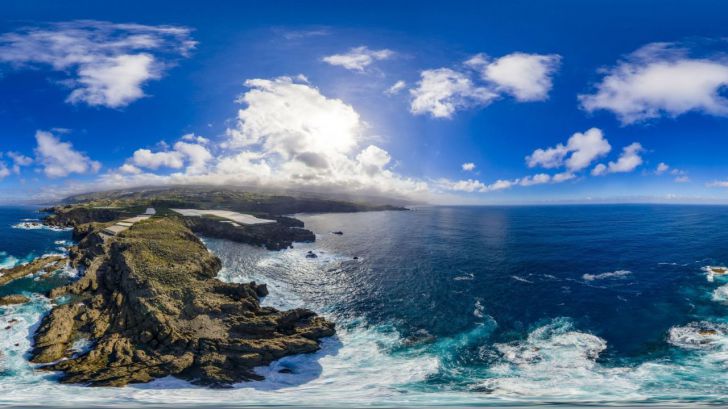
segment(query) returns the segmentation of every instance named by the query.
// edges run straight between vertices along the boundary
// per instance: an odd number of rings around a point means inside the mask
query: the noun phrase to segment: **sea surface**
[[[338,336],[324,340],[320,353],[289,357],[258,370],[267,380],[240,384],[229,390],[202,389],[172,378],[124,388],[92,388],[57,384],[54,374],[38,371],[26,361],[33,329],[52,303],[38,292],[78,277],[78,272],[63,270],[47,283],[29,277],[0,288],[0,295],[22,292],[33,296],[30,304],[0,308],[0,404],[16,404],[133,406],[146,404],[179,406],[300,405],[333,406],[441,405],[622,404],[728,404],[728,278],[708,274],[706,266],[728,265],[728,206],[592,205],[584,206],[464,207],[420,207],[410,211],[307,215],[297,215],[316,234],[318,242],[276,252],[220,240],[204,239],[209,248],[223,260],[222,280],[266,282],[271,292],[262,303],[281,308],[308,307],[336,321]],[[22,220],[40,217],[33,208],[0,208],[0,264],[8,267],[44,254],[62,252],[71,239],[69,231],[14,228]],[[305,258],[310,250],[319,257]]]

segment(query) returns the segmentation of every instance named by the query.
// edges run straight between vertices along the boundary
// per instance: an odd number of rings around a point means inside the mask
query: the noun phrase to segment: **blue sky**
[[[48,199],[76,192],[153,184],[218,183],[402,196],[438,202],[501,203],[580,201],[638,201],[711,202],[728,200],[728,102],[725,98],[728,81],[728,4],[716,1],[672,2],[668,1],[432,2],[127,2],[117,4],[8,1],[0,5],[0,172],[3,201]]]

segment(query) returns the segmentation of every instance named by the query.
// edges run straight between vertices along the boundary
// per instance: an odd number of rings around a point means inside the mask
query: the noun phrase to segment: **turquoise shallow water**
[[[223,391],[200,389],[172,379],[121,389],[57,385],[52,374],[35,371],[24,355],[30,345],[28,333],[51,304],[38,294],[29,305],[0,309],[0,329],[13,319],[18,319],[3,339],[0,363],[0,403],[22,404],[34,399],[58,398],[52,403],[71,405],[197,404],[262,405],[526,405],[542,403],[663,404],[728,403],[728,280],[709,276],[703,267],[728,263],[728,208],[713,206],[612,206],[495,207],[426,207],[407,212],[309,215],[299,216],[317,235],[317,242],[277,253],[219,240],[204,240],[224,263],[221,280],[267,282],[272,292],[263,303],[282,308],[305,305],[337,321],[339,336],[325,341],[321,353],[291,357],[259,370],[268,379]],[[35,217],[29,209],[1,209],[0,214],[1,262],[7,265],[58,249],[71,233],[13,228],[22,219]],[[13,291],[42,292],[44,284],[28,279],[13,283]],[[73,279],[73,272],[61,272],[54,283]],[[315,260],[304,257],[309,250],[320,255]],[[284,366],[294,373],[278,373]],[[341,229],[343,236],[330,234]]]

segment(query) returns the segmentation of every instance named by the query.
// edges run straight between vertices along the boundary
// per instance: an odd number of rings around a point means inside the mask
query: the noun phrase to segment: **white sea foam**
[[[632,274],[632,272],[627,270],[616,270],[616,271],[597,274],[583,274],[582,279],[586,281],[591,281],[607,279],[614,278],[623,278],[627,276]]]
[[[456,276],[452,279],[455,281],[472,281],[474,278],[474,274],[472,273],[467,273],[467,274]]]
[[[515,279],[514,280],[526,283],[533,284],[533,283],[534,282],[516,275],[512,275],[511,278]]]
[[[480,319],[484,318],[484,307],[478,299],[475,303],[473,314],[476,318],[480,318]]]
[[[713,269],[716,268],[713,266],[705,266],[700,269],[705,272],[706,272],[706,280],[709,282],[714,282],[716,278],[728,278],[728,274],[719,274],[715,273]]]
[[[0,252],[0,269],[9,269],[14,267],[21,262],[20,261],[20,260],[15,257],[11,255],[9,255],[5,252]]]
[[[728,325],[720,323],[702,321],[688,324],[684,326],[676,326],[669,329],[668,336],[668,342],[679,347],[689,349],[723,349],[728,348]]]
[[[70,231],[72,230],[72,228],[68,228],[52,226],[45,225],[40,222],[36,221],[25,221],[10,226],[15,229],[32,230],[48,230],[57,232]]]
[[[728,303],[728,284],[726,284],[715,289],[712,294],[712,300],[722,303]]]

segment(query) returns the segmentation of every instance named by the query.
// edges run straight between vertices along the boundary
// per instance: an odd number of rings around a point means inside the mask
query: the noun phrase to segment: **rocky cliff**
[[[335,334],[333,324],[306,309],[282,311],[260,305],[259,298],[268,293],[264,285],[223,283],[215,278],[221,266],[219,261],[179,218],[154,218],[137,224],[117,237],[103,239],[93,226],[75,223],[82,240],[71,256],[74,264],[87,266],[86,275],[75,283],[52,291],[50,297],[70,296],[70,302],[56,307],[43,319],[35,337],[32,361],[44,365],[43,369],[62,372],[61,382],[93,385],[116,386],[149,381],[170,375],[204,385],[223,387],[239,381],[259,379],[252,369],[289,355],[314,352],[319,348],[319,339]],[[72,344],[82,340],[91,345],[89,352],[73,352]]]

